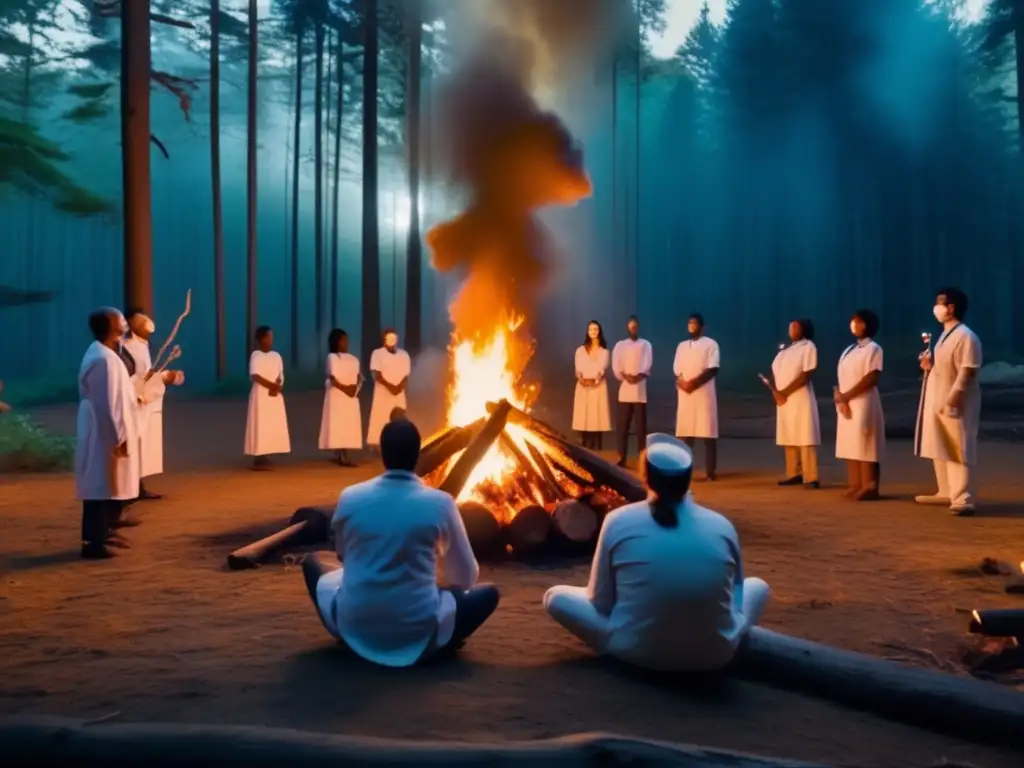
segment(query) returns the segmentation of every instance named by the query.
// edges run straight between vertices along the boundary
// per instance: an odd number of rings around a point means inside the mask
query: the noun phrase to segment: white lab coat
[[[618,401],[622,403],[647,403],[647,378],[643,379],[636,383],[630,383],[625,380],[624,374],[638,375],[642,374],[649,376],[653,363],[653,352],[651,344],[645,339],[639,338],[635,341],[627,338],[618,342],[613,349],[612,356],[612,367],[614,376],[621,382],[618,395]]]
[[[136,372],[132,379],[137,395],[141,401],[137,403],[138,413],[138,422],[141,444],[140,458],[141,464],[141,478],[163,473],[163,406],[166,387],[162,375],[158,373],[146,380],[146,375],[152,368],[151,354],[148,342],[131,334],[124,342],[124,348],[131,354],[136,366]]]
[[[941,335],[933,350],[933,366],[923,387],[919,408],[915,441],[916,454],[921,457],[973,466],[977,460],[977,441],[980,422],[981,392],[977,374],[965,389],[959,415],[955,417],[945,414],[944,409],[960,371],[963,367],[979,369],[982,365],[982,348],[980,339],[962,322]]]
[[[777,446],[820,446],[820,430],[818,406],[812,382],[808,381],[806,385],[790,395],[782,406],[777,406]],[[817,349],[813,342],[805,339],[794,343],[779,351],[772,364],[772,371],[776,388],[781,391],[791,384],[799,374],[817,369]]]
[[[326,378],[324,399],[318,445],[321,450],[336,450],[359,449],[363,447],[360,403],[358,397],[350,397],[332,385],[332,375],[341,384],[347,386],[359,384],[360,364],[357,357],[348,353],[333,353],[328,355],[325,366]]]
[[[679,437],[696,438],[719,438],[716,383],[713,378],[697,390],[687,393],[677,387],[678,399],[675,435]],[[673,366],[674,376],[688,380],[695,379],[706,370],[720,368],[720,354],[719,345],[712,338],[702,337],[681,342],[676,351]]]
[[[283,392],[272,398],[268,389],[260,384],[252,383],[249,397],[244,447],[244,455],[259,456],[290,453],[290,441],[285,402]],[[270,382],[284,381],[284,370],[283,361],[279,353],[275,351],[265,352],[255,349],[250,358],[249,375],[258,375]]]
[[[606,348],[597,347],[591,355],[582,344],[576,351],[574,364],[577,381],[575,391],[572,424],[572,430],[580,432],[604,432],[611,431],[610,409],[607,383],[605,378],[609,364],[610,355]],[[598,379],[599,383],[592,387],[585,387],[578,379]]]
[[[139,494],[139,450],[135,391],[124,363],[116,353],[98,341],[90,345],[83,358],[79,373],[80,404],[77,416],[75,462],[76,492],[78,499],[91,501],[136,499]],[[126,446],[128,456],[113,458],[113,452],[123,442]]]
[[[390,419],[393,408],[408,408],[405,390],[395,396],[383,386],[375,384],[366,439],[366,444],[374,446],[379,445],[381,432]],[[411,375],[411,358],[405,350],[398,349],[393,353],[382,347],[373,351],[370,361],[371,374],[375,372],[391,385],[396,385]]]
[[[836,459],[877,463],[883,460],[885,451],[885,427],[881,399],[877,386],[848,401],[851,417],[846,419],[837,405]],[[883,370],[883,349],[871,339],[866,339],[852,345],[841,355],[837,369],[838,387],[841,392],[849,391],[870,372]]]

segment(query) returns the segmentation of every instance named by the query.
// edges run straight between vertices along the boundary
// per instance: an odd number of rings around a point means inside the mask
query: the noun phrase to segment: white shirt
[[[587,592],[596,610],[609,617],[610,630],[606,652],[641,666],[658,669],[718,669],[732,658],[747,626],[742,612],[743,578],[739,538],[732,524],[720,514],[697,505],[689,494],[678,507],[678,526],[664,529],[654,521],[648,501],[633,503],[613,511],[606,518],[600,534]]]
[[[455,601],[450,592],[440,590],[437,581],[437,564],[439,553],[443,558],[444,574],[450,588],[469,589],[477,580],[479,568],[454,499],[446,493],[426,486],[413,472],[388,471],[374,479],[348,487],[341,493],[332,523],[338,556],[345,571],[334,602],[334,621],[343,640],[361,657],[385,666],[404,667],[416,663],[427,651],[443,646],[452,638],[455,618]]]
[[[626,338],[618,342],[613,349],[612,356],[612,367],[614,376],[621,382],[618,396],[619,402],[628,403],[647,403],[646,383],[646,378],[636,383],[631,383],[625,380],[625,374],[649,376],[653,362],[653,354],[651,345],[647,340],[640,338],[634,340]]]

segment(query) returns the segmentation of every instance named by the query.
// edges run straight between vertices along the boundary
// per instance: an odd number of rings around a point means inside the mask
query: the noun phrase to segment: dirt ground
[[[1021,754],[965,743],[787,692],[732,679],[707,692],[655,684],[604,665],[543,615],[539,598],[552,583],[585,583],[587,563],[564,563],[542,568],[515,564],[486,566],[482,577],[501,586],[503,604],[457,660],[402,672],[379,669],[344,656],[335,649],[313,613],[298,568],[285,562],[249,572],[228,572],[223,564],[230,549],[281,525],[298,505],[332,502],[342,486],[375,473],[373,464],[346,471],[324,462],[315,449],[320,400],[312,395],[295,395],[288,400],[295,452],[270,473],[247,472],[240,453],[244,423],[244,402],[168,402],[166,416],[167,474],[149,483],[167,498],[134,508],[143,525],[127,531],[133,547],[111,562],[85,562],[77,558],[79,516],[71,476],[0,477],[0,714],[40,713],[136,720],[249,723],[374,736],[463,740],[530,739],[593,730],[727,748],[841,766],[931,766],[944,759],[993,768],[1021,766]],[[909,499],[916,492],[931,490],[928,464],[912,458],[909,443],[891,441],[882,477],[889,500],[866,506],[840,501],[835,488],[813,492],[775,487],[778,452],[768,439],[726,439],[720,448],[722,480],[696,487],[698,500],[732,517],[741,535],[748,574],[765,577],[775,591],[764,624],[782,632],[912,663],[955,670],[971,607],[1023,607],[1022,598],[1004,595],[1002,580],[972,570],[985,555],[1019,563],[1024,557],[1024,445],[983,443],[979,484],[983,505],[975,519],[952,518],[945,510],[917,508]],[[73,407],[58,407],[38,412],[45,424],[65,432],[73,426]],[[823,449],[823,480],[838,484],[842,473]]]

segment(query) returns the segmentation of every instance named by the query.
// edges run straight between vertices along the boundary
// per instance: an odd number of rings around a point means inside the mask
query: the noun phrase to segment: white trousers
[[[949,499],[951,507],[961,507],[973,504],[973,497],[971,491],[972,474],[970,465],[935,459],[933,463],[937,482],[937,496],[944,499]]]
[[[600,613],[590,600],[585,587],[557,586],[548,590],[544,597],[543,604],[550,617],[600,655],[606,653],[610,632],[610,617]],[[744,579],[742,609],[747,629],[754,626],[760,621],[770,596],[770,589],[767,583],[759,578],[753,577]]]

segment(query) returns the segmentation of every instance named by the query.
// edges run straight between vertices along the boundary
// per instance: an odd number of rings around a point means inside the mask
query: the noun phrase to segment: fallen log
[[[241,570],[257,568],[262,560],[273,551],[286,546],[308,546],[325,543],[329,540],[331,532],[331,523],[335,509],[331,506],[300,507],[293,515],[288,526],[280,531],[236,550],[228,555],[227,563],[230,570]]]
[[[505,768],[533,768],[553,764],[563,768],[591,768],[595,766],[644,765],[671,768],[824,768],[804,763],[600,733],[581,734],[534,741],[482,743],[460,743],[393,740],[309,732],[260,726],[200,725],[168,723],[107,723],[91,726],[88,721],[44,716],[19,716],[0,719],[0,751],[20,768],[51,768],[58,765],[103,765],[130,768],[176,768],[187,764],[237,766],[249,768],[336,768],[340,766],[389,766],[393,768],[447,767],[482,768],[499,765]]]
[[[482,419],[464,427],[453,427],[446,430],[440,435],[432,439],[422,448],[416,469],[416,475],[424,477],[439,468],[455,454],[467,448],[474,436],[483,426],[486,422]]]
[[[1010,688],[993,683],[900,664],[879,658],[834,648],[755,627],[741,647],[734,661],[734,669],[739,676],[783,688],[794,689],[951,736],[1003,746],[1024,747],[1024,695]]]
[[[552,527],[551,518],[545,509],[537,505],[527,505],[520,510],[506,527],[506,540],[511,547],[514,554],[520,557],[527,557],[537,554],[544,550],[549,539]]]
[[[551,516],[551,522],[553,533],[561,549],[570,553],[576,553],[592,549],[600,528],[600,522],[596,512],[585,503],[575,500],[566,500],[557,504]]]
[[[527,484],[539,488],[545,503],[553,503],[561,499],[562,494],[556,483],[551,484],[524,454],[507,432],[503,431],[499,438],[499,445],[514,457],[521,473],[526,476]]]
[[[494,514],[485,506],[476,502],[466,502],[458,506],[473,551],[478,559],[485,559],[490,557],[500,550],[502,543],[502,532],[500,524]]]
[[[983,611],[974,611],[969,627],[970,633],[998,637],[1010,637],[1020,640],[1024,640],[1024,609],[995,609]]]
[[[449,472],[440,486],[440,490],[450,494],[454,498],[458,498],[475,467],[484,456],[502,432],[507,421],[510,405],[503,400],[501,406],[492,413],[483,427],[473,438],[470,443]]]
[[[526,441],[528,451],[534,462],[547,483],[556,490],[557,496],[553,501],[558,501],[569,497],[569,495],[562,487],[555,476],[551,465],[543,452],[534,445],[531,441]]]

